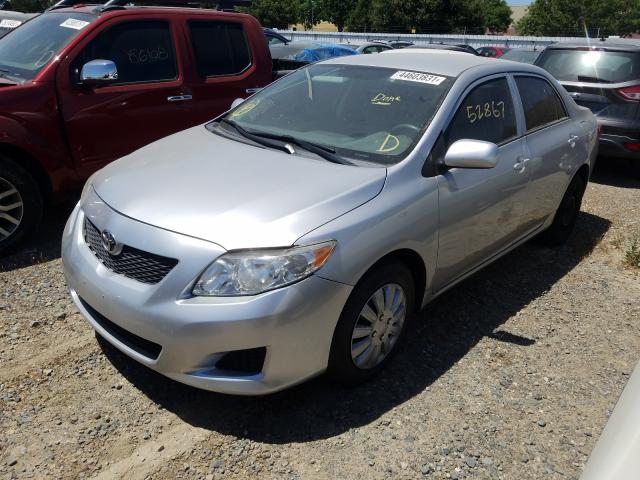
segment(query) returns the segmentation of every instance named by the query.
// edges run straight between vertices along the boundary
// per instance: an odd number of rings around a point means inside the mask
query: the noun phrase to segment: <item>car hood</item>
[[[168,230],[213,242],[228,250],[250,248],[289,246],[304,234],[374,198],[382,189],[386,176],[386,168],[341,165],[246,144],[218,136],[199,126],[162,139],[112,163],[97,173],[92,182],[95,191],[106,204],[122,214],[139,221]]]

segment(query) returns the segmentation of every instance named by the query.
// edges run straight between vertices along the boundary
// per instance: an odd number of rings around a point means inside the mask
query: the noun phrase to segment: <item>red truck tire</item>
[[[43,210],[43,196],[37,183],[29,173],[18,164],[6,156],[0,155],[0,254],[5,252],[21,241],[32,232],[35,227],[41,223]]]

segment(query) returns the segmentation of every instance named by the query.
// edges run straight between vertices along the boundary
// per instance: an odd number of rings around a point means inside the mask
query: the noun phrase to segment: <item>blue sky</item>
[[[533,2],[531,1],[533,0],[507,0],[508,5],[528,5]]]

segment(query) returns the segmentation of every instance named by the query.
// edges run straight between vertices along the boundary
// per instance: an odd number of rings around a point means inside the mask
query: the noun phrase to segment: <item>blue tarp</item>
[[[358,54],[357,52],[350,48],[328,43],[326,44],[319,44],[316,46],[310,48],[306,48],[296,54],[293,58],[293,60],[308,62],[315,62],[331,58]]]

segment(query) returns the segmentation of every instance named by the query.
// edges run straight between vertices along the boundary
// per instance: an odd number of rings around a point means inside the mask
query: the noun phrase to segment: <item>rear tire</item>
[[[396,352],[402,341],[408,317],[414,311],[415,299],[414,284],[411,272],[402,263],[387,263],[370,272],[357,284],[346,303],[334,332],[328,367],[328,375],[337,382],[348,385],[355,385],[363,382],[378,374],[387,364]]]
[[[40,222],[42,218],[43,208],[42,194],[37,183],[27,171],[11,159],[0,155],[0,254],[3,254],[21,242]]]
[[[580,211],[583,195],[586,187],[583,181],[579,176],[575,176],[567,189],[558,209],[555,214],[554,219],[549,228],[540,234],[538,238],[541,243],[550,246],[559,246],[565,243],[573,231]]]

